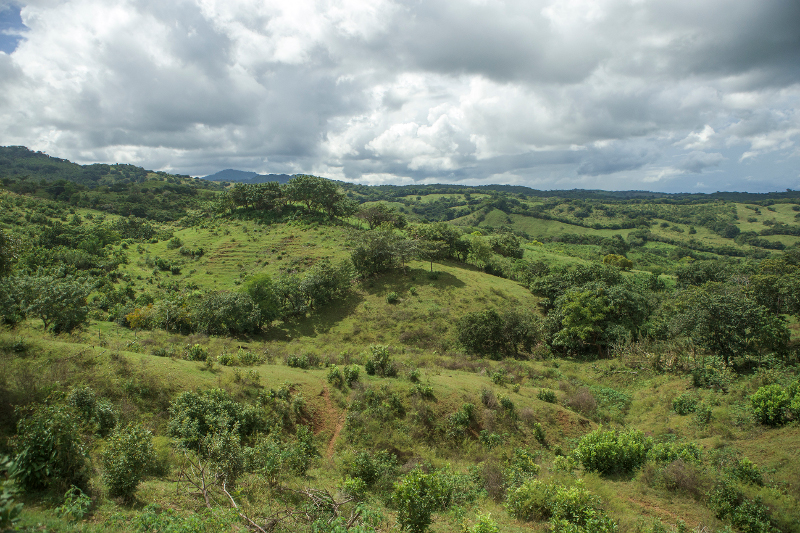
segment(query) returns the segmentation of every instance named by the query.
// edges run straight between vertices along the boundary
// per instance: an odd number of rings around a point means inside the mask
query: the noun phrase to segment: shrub
[[[742,492],[732,483],[728,479],[723,479],[716,486],[709,496],[709,506],[716,514],[717,518],[730,520],[733,526],[747,533],[777,533],[777,529],[772,526],[768,510],[759,498],[754,500],[746,498]]]
[[[482,311],[469,313],[461,318],[456,324],[456,333],[458,341],[468,352],[481,356],[488,356],[494,359],[500,359],[505,356],[516,356],[521,349],[529,352],[538,339],[538,329],[531,315],[513,311],[508,311],[501,315],[495,310],[490,309]]]
[[[345,389],[345,380],[340,369],[335,365],[330,368],[327,375],[327,379],[328,383],[335,387],[339,389]]]
[[[672,405],[673,410],[678,414],[684,416],[696,411],[698,403],[698,399],[696,396],[686,393],[684,393],[674,399]]]
[[[171,250],[180,248],[184,245],[180,238],[176,236],[171,239],[167,242],[167,249]]]
[[[540,389],[537,394],[537,398],[542,401],[549,403],[556,403],[557,399],[554,391],[547,389]]]
[[[255,430],[259,421],[254,409],[238,403],[231,398],[228,393],[220,389],[212,389],[201,392],[183,392],[172,402],[169,409],[170,417],[168,424],[168,432],[170,436],[177,438],[182,446],[191,449],[198,449],[201,439],[208,434],[224,429],[232,430],[235,426],[242,436],[249,434]]]
[[[786,390],[778,384],[773,384],[759,388],[751,397],[751,401],[754,412],[759,421],[766,425],[777,426],[785,423],[785,413],[791,404],[789,396]]]
[[[617,526],[600,508],[599,499],[584,488],[581,482],[566,486],[558,484],[552,480],[545,482],[534,479],[526,482],[509,493],[506,504],[506,508],[510,515],[520,520],[531,521],[551,520],[552,531],[565,532],[575,532],[608,533],[617,531]]]
[[[301,356],[288,356],[287,361],[287,366],[295,368],[306,369],[310,368],[310,363],[307,356],[305,354]]]
[[[397,475],[399,469],[396,456],[386,451],[381,450],[374,453],[363,451],[355,453],[350,461],[345,464],[344,473],[352,478],[362,481],[366,487],[370,488],[375,487],[382,489],[388,488]]]
[[[365,364],[365,369],[368,375],[377,375],[383,377],[395,377],[397,374],[397,370],[393,362],[390,357],[387,345],[373,345],[368,348],[367,360]]]
[[[612,430],[605,430],[601,427],[596,430],[584,436],[580,441],[575,451],[575,456],[582,464],[586,470],[599,472],[604,475],[619,473],[628,474],[639,468],[643,464],[652,445],[652,439],[646,438],[642,432],[632,429],[623,433]]]
[[[695,423],[701,426],[708,424],[712,418],[712,411],[710,407],[703,403],[697,406],[695,413]]]
[[[198,344],[191,345],[187,344],[185,350],[185,359],[191,361],[206,361],[208,357],[208,350],[202,346]]]
[[[17,432],[16,449],[19,450],[14,460],[15,466],[15,477],[25,489],[39,489],[53,487],[67,488],[71,485],[83,487],[88,478],[85,454],[79,432],[79,420],[71,410],[63,406],[55,405],[36,405],[17,423]]]
[[[515,448],[513,456],[506,462],[503,474],[506,487],[512,488],[520,485],[529,479],[538,475],[540,471],[540,467],[535,461],[535,456],[523,448]]]
[[[214,335],[234,335],[258,332],[261,328],[262,320],[260,308],[248,293],[230,292],[210,292],[202,297],[195,307],[193,320],[198,331]]]
[[[343,369],[344,380],[348,386],[352,387],[353,383],[357,382],[359,380],[360,372],[360,368],[355,364],[353,365],[345,366]]]
[[[387,303],[392,304],[398,303],[400,301],[400,297],[398,293],[394,291],[391,292],[386,295],[386,299]]]
[[[418,383],[420,380],[420,374],[421,374],[418,368],[415,368],[411,369],[408,375],[408,379],[413,383]]]
[[[15,498],[17,494],[17,489],[14,485],[14,481],[3,476],[0,479],[0,531],[12,531],[16,523],[20,520],[23,504],[15,502]],[[14,469],[14,464],[6,458],[0,459],[0,471],[4,474],[9,470]]]
[[[92,502],[91,498],[82,492],[78,487],[72,486],[64,495],[64,500],[63,504],[55,509],[56,515],[60,518],[67,518],[72,521],[77,521],[82,519],[88,512],[91,506]]]
[[[588,417],[592,416],[596,413],[597,407],[597,401],[588,388],[582,387],[564,401],[564,405],[574,411]]]
[[[500,533],[500,530],[495,521],[491,519],[491,513],[484,515],[477,515],[477,522],[469,531],[469,533]]]
[[[764,485],[763,475],[757,465],[744,456],[741,460],[737,461],[736,465],[731,470],[731,475],[736,478],[745,483],[760,486]]]
[[[213,469],[214,474],[217,480],[224,483],[231,488],[235,487],[236,481],[245,469],[245,457],[237,427],[235,425],[231,430],[224,428],[204,436],[199,447],[203,456],[208,459]]]
[[[540,423],[536,422],[532,426],[535,438],[541,445],[546,446],[546,436],[543,427]]]
[[[104,469],[102,477],[112,496],[119,496],[130,500],[155,454],[152,442],[152,433],[141,426],[130,424],[126,427],[116,429],[110,436],[101,456]]]

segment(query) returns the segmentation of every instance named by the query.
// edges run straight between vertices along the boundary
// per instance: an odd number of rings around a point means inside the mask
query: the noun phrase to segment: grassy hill
[[[46,474],[40,486],[30,486],[7,464],[0,468],[8,494],[0,500],[0,512],[24,503],[16,528],[29,531],[345,531],[399,531],[418,508],[430,511],[432,532],[535,531],[800,531],[800,445],[797,402],[797,316],[787,299],[798,276],[794,257],[796,201],[788,192],[765,199],[658,195],[629,199],[599,192],[540,196],[504,189],[431,187],[371,189],[343,186],[341,192],[363,210],[381,203],[411,226],[368,230],[364,216],[328,216],[290,200],[275,212],[224,203],[234,192],[149,174],[116,192],[99,184],[66,197],[47,193],[45,184],[24,192],[16,176],[0,194],[2,241],[0,291],[5,322],[0,333],[0,453],[20,462],[38,416],[75,437],[86,459],[74,481],[88,498],[66,497],[69,475]],[[237,310],[254,282],[268,278],[283,302],[279,313],[255,327],[220,333],[221,307]],[[709,320],[694,307],[727,302],[737,297],[736,320],[750,320],[732,356],[703,338],[691,320]],[[85,319],[59,332],[43,321],[51,314],[30,304],[47,294],[41,283],[85,287]],[[121,460],[126,428],[141,428],[153,434],[139,482],[126,497],[113,491],[114,458]],[[415,245],[413,257],[378,274],[358,272],[354,258],[369,237],[382,231],[395,240],[385,253]],[[81,195],[145,195],[151,187],[164,216],[131,217],[120,209],[84,204]],[[470,349],[469,340],[492,316],[504,321],[503,341],[525,330],[513,353]],[[470,249],[448,256],[430,235],[437,219]],[[330,296],[293,307],[292,296],[337,279]],[[768,418],[755,400],[771,390],[778,418]],[[617,254],[633,262],[621,270],[603,264]],[[763,298],[769,288],[789,287],[771,304]],[[765,312],[755,318],[741,310],[741,302]],[[403,487],[417,490],[409,508]],[[628,314],[609,314],[624,300]],[[766,247],[746,232],[785,248]],[[611,454],[610,468],[592,461]],[[170,183],[195,193],[170,193]],[[644,317],[638,326],[624,322],[635,315]]]

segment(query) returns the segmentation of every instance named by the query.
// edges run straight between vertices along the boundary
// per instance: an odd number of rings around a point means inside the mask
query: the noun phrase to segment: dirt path
[[[326,386],[322,390],[322,395],[325,401],[327,417],[331,419],[335,417],[336,423],[332,437],[328,444],[325,457],[329,460],[333,457],[336,442],[345,424],[345,412],[340,413],[333,406],[330,399],[330,393],[328,387]]]

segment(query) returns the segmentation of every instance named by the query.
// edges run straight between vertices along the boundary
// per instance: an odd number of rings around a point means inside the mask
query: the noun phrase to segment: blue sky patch
[[[4,6],[0,5],[0,51],[10,54],[15,50],[23,38],[21,33],[28,29],[23,23],[20,14],[21,8],[16,5],[12,5]]]

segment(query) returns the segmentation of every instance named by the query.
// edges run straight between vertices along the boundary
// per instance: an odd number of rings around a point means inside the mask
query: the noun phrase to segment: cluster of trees
[[[291,203],[304,205],[308,212],[320,211],[331,218],[344,218],[355,214],[358,204],[346,196],[340,189],[336,182],[311,175],[295,175],[285,184],[270,182],[255,184],[238,183],[217,198],[217,210],[231,212],[238,208],[252,209],[261,213],[280,214]]]

